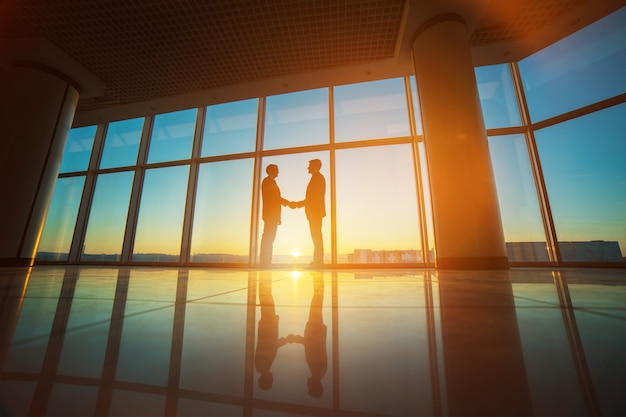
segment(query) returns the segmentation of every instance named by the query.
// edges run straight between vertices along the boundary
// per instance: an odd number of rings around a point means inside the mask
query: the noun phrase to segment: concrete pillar
[[[463,20],[459,15],[451,13],[436,16],[424,22],[417,30],[412,42],[412,50],[423,124],[425,146],[431,189],[436,250],[436,266],[440,269],[508,269],[508,264],[495,185],[469,44],[469,35]]]
[[[0,211],[0,266],[31,266],[33,261],[58,172],[64,147],[77,105],[79,94],[74,82],[60,72],[47,66],[25,61],[14,63],[0,100],[0,194],[1,198]]]

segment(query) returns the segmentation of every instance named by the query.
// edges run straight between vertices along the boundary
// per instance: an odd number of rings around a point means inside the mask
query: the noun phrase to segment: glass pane
[[[435,251],[434,232],[432,204],[430,193],[430,188],[427,162],[424,142],[418,142],[418,149],[420,161],[421,173],[423,192],[423,196],[426,221],[426,225],[428,236],[428,258],[423,260],[426,262],[435,263]]]
[[[531,118],[535,122],[549,118],[626,92],[626,78],[624,74],[626,63],[626,7],[612,14],[535,54],[519,62],[519,66],[525,91]]]
[[[202,148],[201,156],[212,156],[255,151],[256,133],[258,111],[258,98],[248,100],[209,106],[206,109]]]
[[[137,162],[137,156],[144,122],[144,118],[138,118],[127,120],[109,123],[106,134],[100,168],[110,168],[135,165]]]
[[[416,191],[415,174],[411,144],[341,150],[336,152],[337,236],[338,263],[408,263],[423,262]]]
[[[148,163],[152,163],[169,161],[187,159],[191,157],[191,154],[196,122],[197,109],[194,108],[155,116],[152,132],[148,157]]]
[[[87,170],[96,131],[96,126],[89,126],[85,127],[70,129],[66,144],[64,149],[62,161],[60,169],[60,173],[74,172]]]
[[[82,195],[85,178],[84,176],[59,178],[56,183],[52,199],[48,211],[42,236],[40,240],[36,257],[37,260],[53,261],[60,261],[67,260],[73,236],[79,207]]]
[[[191,250],[191,262],[206,262],[247,263],[249,259],[249,251],[253,165],[253,159],[235,160],[202,164],[199,169]]]
[[[500,64],[475,68],[475,72],[485,125],[486,129],[520,126],[521,122],[518,105],[508,64]]]
[[[83,250],[82,260],[93,261],[119,261],[121,253],[128,212],[130,196],[134,177],[134,171],[98,175],[91,208]]]
[[[335,138],[335,142],[341,142],[370,139],[401,137],[410,136],[410,130],[408,118],[407,102],[404,85],[404,80],[400,78],[339,86],[334,88]]]
[[[311,152],[262,158],[263,177],[267,176],[265,170],[269,164],[276,164],[279,168],[279,172],[276,182],[280,189],[282,197],[290,201],[301,201],[305,199],[306,189],[311,177],[307,169],[309,160],[320,159],[322,163],[320,173],[325,177],[326,183],[325,202],[326,216],[323,220],[322,227],[324,250],[324,262],[329,264],[331,251],[330,218],[330,197],[329,156],[327,152]],[[273,256],[272,263],[277,264],[307,264],[313,260],[313,247],[309,225],[303,208],[291,209],[287,207],[282,207],[281,220],[273,246]],[[259,233],[257,243],[259,248],[264,227],[264,223],[259,214]]]
[[[329,143],[329,121],[328,98],[328,89],[324,88],[267,97],[266,104],[264,143],[264,149],[275,149]]]
[[[178,261],[181,247],[182,228],[186,198],[189,166],[185,165],[172,167],[146,170],[143,188],[134,247],[133,260],[154,262],[163,261]]]
[[[535,261],[549,261],[544,230],[537,197],[537,193],[531,168],[524,134],[489,137],[489,145],[505,239],[508,258],[512,262]]]
[[[423,132],[420,107],[415,76],[411,76],[410,79],[411,91],[414,111],[414,115],[416,127],[416,134],[422,136]]]
[[[537,131],[536,139],[563,261],[623,261],[626,254],[626,167],[624,156],[626,152],[626,141],[623,136],[626,129],[626,103]]]

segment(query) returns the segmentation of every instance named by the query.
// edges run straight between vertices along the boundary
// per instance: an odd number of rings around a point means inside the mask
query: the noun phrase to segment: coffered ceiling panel
[[[105,96],[81,98],[78,111],[89,110],[294,74],[371,62],[393,58],[402,32],[403,18],[409,3],[403,0],[58,0],[5,0],[0,3],[0,41],[12,38],[44,37],[77,61],[105,83]],[[592,0],[495,0],[489,1],[467,0],[482,5],[481,16],[470,37],[473,46],[490,44],[523,37],[544,27],[564,13],[587,3]]]

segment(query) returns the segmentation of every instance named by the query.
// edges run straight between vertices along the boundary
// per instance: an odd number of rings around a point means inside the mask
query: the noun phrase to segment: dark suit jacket
[[[280,223],[281,217],[281,205],[286,205],[289,201],[281,197],[280,190],[276,182],[273,178],[267,177],[262,180],[262,195],[263,201],[262,216],[263,220],[269,222],[271,221]]]
[[[316,172],[311,175],[311,178],[306,190],[306,194],[304,204],[307,219],[314,218],[321,218],[326,216],[325,205],[325,191],[326,185],[324,176],[320,172]]]

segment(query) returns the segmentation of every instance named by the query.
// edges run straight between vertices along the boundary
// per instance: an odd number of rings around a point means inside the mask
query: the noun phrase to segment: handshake
[[[287,205],[292,209],[300,208],[304,206],[304,201],[298,202],[293,201],[289,201]]]

